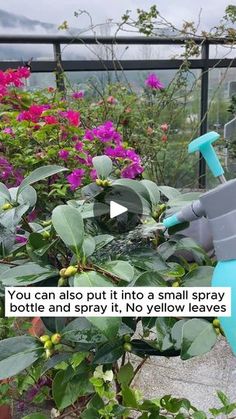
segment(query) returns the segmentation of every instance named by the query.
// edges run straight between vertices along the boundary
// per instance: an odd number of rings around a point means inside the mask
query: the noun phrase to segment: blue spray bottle
[[[212,143],[219,138],[219,134],[215,132],[210,132],[192,141],[189,145],[188,149],[189,153],[197,152],[201,152],[214,176],[218,178],[221,184],[215,188],[204,194],[197,200],[188,205],[174,215],[163,220],[164,227],[169,228],[185,221],[192,221],[204,216],[208,218],[209,224],[212,234],[216,257],[218,261],[213,274],[212,282],[212,286],[231,287],[231,317],[224,317],[220,318],[221,325],[225,333],[227,339],[235,355],[236,355],[236,178],[227,182],[224,176],[224,171],[214,150]]]

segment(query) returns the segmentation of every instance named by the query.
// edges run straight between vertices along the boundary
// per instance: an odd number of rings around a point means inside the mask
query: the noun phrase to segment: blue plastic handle
[[[218,177],[224,174],[224,171],[221,165],[218,157],[212,145],[212,143],[216,141],[220,136],[219,134],[213,131],[199,137],[191,142],[188,147],[188,152],[191,153],[198,151],[202,154],[205,159],[208,166],[212,172],[215,177]]]
[[[172,216],[165,218],[162,223],[163,223],[163,224],[167,229],[176,225],[180,224],[181,222],[176,215],[172,215]]]

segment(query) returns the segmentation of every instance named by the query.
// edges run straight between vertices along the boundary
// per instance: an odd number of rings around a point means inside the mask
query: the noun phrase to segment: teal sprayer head
[[[227,339],[235,355],[236,355],[236,179],[226,181],[223,169],[212,145],[219,137],[219,134],[213,131],[197,138],[190,143],[188,149],[189,153],[200,152],[205,159],[208,166],[214,176],[218,178],[221,184],[213,189],[200,196],[198,200],[194,201],[189,205],[185,207],[175,214],[163,220],[163,224],[167,229],[181,223],[194,221],[204,216],[208,219],[210,228],[212,233],[215,252],[218,262],[214,270],[212,281],[212,286],[227,287],[231,287],[231,317],[224,317],[220,318],[221,325],[225,333]]]

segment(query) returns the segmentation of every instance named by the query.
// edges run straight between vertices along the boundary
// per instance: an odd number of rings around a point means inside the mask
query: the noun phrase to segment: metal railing
[[[214,68],[221,68],[236,67],[236,58],[211,59],[209,56],[209,49],[210,45],[230,45],[230,39],[224,38],[205,39],[199,38],[170,38],[148,37],[139,36],[133,37],[94,37],[88,36],[79,38],[75,38],[71,36],[45,35],[0,35],[0,44],[35,44],[42,45],[49,44],[53,46],[54,56],[54,61],[46,60],[32,61],[30,70],[34,73],[55,72],[57,87],[61,90],[65,89],[63,77],[63,72],[96,71],[117,71],[121,70],[125,71],[134,70],[168,70],[179,69],[185,60],[177,59],[137,60],[65,60],[62,59],[61,45],[146,45],[183,45],[188,41],[192,40],[200,46],[201,50],[201,58],[193,59],[188,59],[189,69],[201,69],[201,94],[200,101],[201,105],[200,114],[200,135],[206,134],[208,127],[208,105],[209,69]],[[205,161],[200,154],[199,163],[199,188],[206,188],[206,166]],[[0,56],[0,69],[5,70],[10,67],[15,68],[22,65],[22,61],[3,61]]]

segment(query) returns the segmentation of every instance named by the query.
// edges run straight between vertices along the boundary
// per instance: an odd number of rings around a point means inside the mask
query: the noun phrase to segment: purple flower
[[[74,190],[81,186],[83,175],[84,177],[85,171],[84,169],[75,169],[68,177],[67,175],[67,179],[70,184],[71,191],[72,190]]]
[[[138,175],[142,173],[144,169],[141,165],[137,163],[134,163],[124,168],[121,172],[121,176],[124,178],[128,178],[132,179],[134,178]]]
[[[92,169],[90,172],[90,177],[92,181],[95,181],[97,177],[97,174],[96,169]]]
[[[4,129],[3,132],[3,133],[11,135],[13,134],[13,132],[12,128],[8,127]]]
[[[69,151],[64,149],[63,149],[59,151],[58,154],[59,158],[64,159],[62,160],[67,160],[67,159],[69,155]]]
[[[26,241],[28,241],[26,237],[18,235],[15,237],[16,242],[20,244],[24,244],[28,242]]]
[[[83,143],[79,141],[77,143],[76,141],[75,147],[74,145],[75,150],[81,152],[83,149]]]
[[[164,86],[157,76],[153,73],[150,73],[145,81],[146,86],[154,90],[160,90],[164,88]]]
[[[94,134],[92,130],[87,129],[85,132],[84,139],[86,139],[90,141],[93,141],[94,139]]]
[[[83,98],[85,94],[84,91],[76,91],[78,92],[73,92],[72,94],[72,98],[75,99],[81,99]]]
[[[122,139],[120,133],[117,131],[115,129],[113,125],[112,121],[106,121],[104,124],[99,126],[93,130],[94,135],[102,142],[109,142],[113,141],[118,145],[120,144]]]

